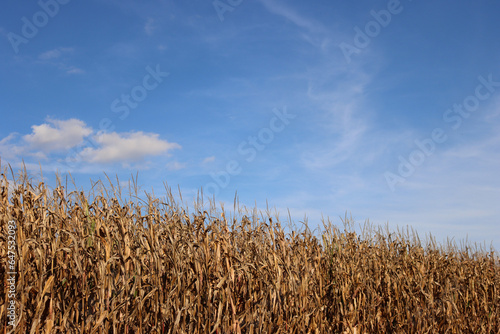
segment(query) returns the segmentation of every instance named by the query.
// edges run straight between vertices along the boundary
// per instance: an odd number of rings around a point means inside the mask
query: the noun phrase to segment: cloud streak
[[[38,56],[37,62],[42,64],[46,64],[54,66],[61,70],[70,75],[75,74],[82,74],[86,72],[82,69],[69,63],[69,58],[75,53],[75,49],[71,47],[57,47],[57,48],[42,52]]]
[[[46,60],[57,59],[66,54],[74,52],[74,48],[66,47],[58,47],[58,48],[43,52],[38,57],[38,59],[42,60]]]
[[[314,33],[325,32],[325,30],[321,24],[313,20],[304,17],[296,13],[293,9],[278,1],[272,0],[260,0],[260,1],[268,11],[276,15],[283,17],[299,27],[307,29],[309,32]]]

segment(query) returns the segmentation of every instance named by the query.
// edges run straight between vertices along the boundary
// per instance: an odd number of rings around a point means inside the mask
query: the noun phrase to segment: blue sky
[[[104,172],[125,181],[138,171],[142,189],[164,195],[163,181],[181,190],[185,199],[192,199],[200,187],[231,208],[236,190],[241,204],[265,209],[266,201],[286,218],[288,208],[296,224],[307,215],[311,228],[320,225],[321,216],[329,216],[335,224],[341,224],[339,217],[351,213],[355,221],[402,227],[410,225],[424,238],[430,231],[440,243],[447,237],[495,245],[500,250],[500,43],[499,2],[489,1],[322,1],[308,2],[275,0],[169,1],[90,0],[83,2],[64,0],[44,0],[30,3],[9,0],[0,13],[0,111],[0,155],[3,168],[8,164],[17,169],[24,163],[34,176],[42,165],[44,176],[53,180],[54,173],[71,174],[82,188],[89,187],[89,179],[104,178]]]

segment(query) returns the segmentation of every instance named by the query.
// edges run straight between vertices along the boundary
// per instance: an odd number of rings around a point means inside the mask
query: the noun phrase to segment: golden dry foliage
[[[498,259],[493,253],[476,253],[455,249],[445,250],[430,246],[425,248],[405,234],[370,233],[361,237],[347,229],[342,232],[331,224],[326,225],[320,240],[309,231],[285,233],[279,222],[269,217],[260,219],[253,215],[227,219],[224,210],[217,212],[212,205],[208,213],[199,208],[192,215],[177,205],[169,192],[167,203],[149,196],[147,202],[131,201],[124,203],[114,187],[111,197],[103,187],[97,195],[75,191],[69,194],[60,184],[51,192],[43,182],[36,183],[23,174],[10,184],[5,174],[1,175],[0,205],[0,280],[6,281],[7,221],[17,221],[17,323],[14,333],[343,333],[500,333],[500,275]],[[8,331],[6,316],[6,289],[0,296],[0,327],[3,333]]]

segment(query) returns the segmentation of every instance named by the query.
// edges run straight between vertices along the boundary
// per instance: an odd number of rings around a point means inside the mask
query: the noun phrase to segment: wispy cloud
[[[38,56],[38,59],[42,60],[46,60],[57,59],[66,54],[70,54],[74,52],[74,48],[68,47],[58,47],[58,48],[46,51],[42,53]]]
[[[304,144],[302,159],[305,166],[314,170],[330,168],[349,159],[354,156],[364,155],[367,151],[365,146],[373,147],[373,138],[367,141],[366,136],[372,130],[370,121],[373,116],[368,102],[365,97],[367,87],[370,83],[372,75],[354,67],[348,70],[334,67],[325,67],[323,63],[318,69],[308,73],[308,86],[307,95],[308,103],[315,106],[316,114],[313,119],[318,131],[317,136],[321,138],[323,145],[317,145],[317,141],[312,141],[312,147],[308,142]]]
[[[269,12],[282,17],[302,30],[299,35],[302,39],[316,48],[322,51],[326,51],[331,45],[331,41],[332,31],[330,31],[320,22],[299,14],[298,12],[284,2],[273,0],[259,0]]]
[[[209,157],[205,157],[207,158],[203,159],[202,164],[208,164],[215,161],[216,159],[216,157],[215,156],[211,156]]]
[[[72,66],[65,68],[66,74],[84,74],[85,72],[85,71],[79,68]]]
[[[83,69],[71,64],[71,56],[73,56],[75,49],[71,47],[59,47],[54,49],[43,52],[38,55],[38,62],[44,64],[48,64],[54,66],[58,68],[62,71],[69,75],[78,74],[82,74],[86,72]]]
[[[324,26],[318,22],[304,17],[300,15],[294,10],[283,3],[279,1],[273,0],[260,0],[267,10],[272,13],[283,17],[299,27],[307,29],[310,33],[316,33],[325,32]]]
[[[0,157],[5,159],[12,160],[16,159],[16,158],[22,154],[24,150],[22,146],[15,145],[15,144],[11,142],[17,137],[18,137],[18,133],[11,133],[6,137],[0,140]]]
[[[144,31],[147,35],[151,36],[157,28],[156,22],[155,19],[151,18],[148,18],[144,26]]]
[[[185,163],[181,163],[177,161],[173,161],[166,164],[166,168],[171,171],[175,171],[180,170],[186,168],[186,164]]]
[[[307,17],[295,9],[288,3],[276,0],[260,0],[264,7],[273,14],[283,17],[298,28],[303,39],[313,46],[313,51],[310,55],[310,65],[302,74],[302,78],[306,80],[307,90],[304,94],[304,104],[312,107],[314,113],[308,116],[308,122],[311,126],[316,127],[314,137],[311,141],[305,140],[299,144],[301,153],[301,160],[304,166],[311,170],[326,169],[333,167],[355,156],[366,153],[362,146],[366,143],[366,135],[371,129],[370,120],[372,116],[366,96],[367,87],[371,82],[377,67],[378,59],[374,59],[370,72],[361,66],[353,65],[347,68],[338,51],[334,48],[330,40],[340,33],[326,26],[322,23]],[[317,140],[321,140],[322,145],[317,145]]]

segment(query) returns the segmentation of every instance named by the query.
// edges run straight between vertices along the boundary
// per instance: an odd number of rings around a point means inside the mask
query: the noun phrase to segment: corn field
[[[217,209],[212,201],[208,210],[199,201],[190,212],[168,192],[165,200],[147,194],[144,200],[132,196],[122,200],[120,187],[96,182],[88,194],[76,189],[71,191],[59,181],[53,190],[43,182],[30,179],[24,170],[10,178],[5,170],[0,179],[0,277],[5,286],[0,298],[0,327],[2,333],[355,333],[500,333],[500,263],[495,253],[464,246],[438,246],[431,240],[423,245],[415,232],[386,232],[368,226],[362,233],[355,233],[346,219],[342,230],[327,221],[318,237],[307,228],[286,232],[277,217],[247,213],[228,217],[224,208]],[[9,275],[9,222],[15,222],[15,326],[9,325]]]

